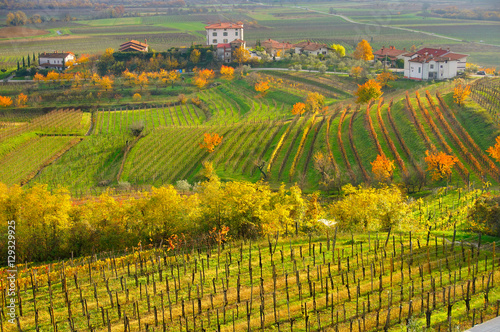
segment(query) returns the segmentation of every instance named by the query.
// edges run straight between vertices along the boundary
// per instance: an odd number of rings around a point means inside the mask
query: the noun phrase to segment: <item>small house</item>
[[[44,69],[56,69],[61,71],[65,69],[67,63],[71,61],[75,61],[75,55],[70,52],[58,52],[56,51],[52,53],[47,53],[45,52],[39,55],[39,68]]]

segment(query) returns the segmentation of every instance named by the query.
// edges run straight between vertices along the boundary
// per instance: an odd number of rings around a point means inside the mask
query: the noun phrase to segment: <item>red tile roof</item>
[[[261,46],[265,48],[284,49],[291,49],[295,47],[295,45],[287,42],[279,42],[275,40],[269,39],[261,43]]]
[[[452,60],[459,60],[464,58],[468,56],[469,55],[461,54],[453,53],[449,53],[445,55],[447,56],[445,57],[449,57]]]
[[[416,53],[420,55],[434,55],[432,56],[437,57],[447,54],[445,53],[449,53],[449,50],[440,49],[428,48],[424,48],[422,49],[417,51]]]
[[[228,43],[219,43],[218,45],[217,43],[217,48],[231,48],[231,45]]]
[[[69,55],[75,55],[71,52],[65,52],[61,53],[55,52],[53,53],[44,53],[40,54],[40,57],[43,58],[51,58],[55,59],[59,58],[63,59],[67,57]]]
[[[390,58],[394,58],[403,54],[407,52],[406,50],[399,50],[397,49],[393,46],[389,46],[389,48],[382,47],[380,50],[373,52],[373,54],[379,56],[383,57],[387,56]]]
[[[246,43],[242,40],[240,39],[236,39],[231,42],[229,43],[232,44],[242,44]]]
[[[243,24],[239,23],[224,22],[220,22],[220,23],[211,24],[207,26],[205,26],[205,29],[220,29],[235,28],[233,29],[243,28]]]
[[[120,45],[120,47],[119,51],[123,51],[128,49],[132,49],[138,51],[144,51],[148,48],[148,44],[142,43],[138,41],[135,40],[131,40],[127,42]]]

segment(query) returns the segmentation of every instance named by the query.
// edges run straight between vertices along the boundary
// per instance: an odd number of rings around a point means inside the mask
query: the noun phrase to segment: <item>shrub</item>
[[[142,133],[145,127],[145,126],[144,122],[140,121],[138,122],[132,123],[129,127],[129,129],[132,135],[137,137],[138,136]]]
[[[500,236],[500,195],[495,196],[485,195],[487,194],[481,196],[476,200],[474,205],[469,212],[468,217],[470,222],[469,227],[472,231],[485,233],[489,235]]]

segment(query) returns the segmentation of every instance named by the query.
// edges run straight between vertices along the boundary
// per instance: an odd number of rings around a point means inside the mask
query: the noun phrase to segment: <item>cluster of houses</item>
[[[442,80],[452,78],[465,71],[466,67],[466,63],[468,55],[451,52],[449,48],[447,49],[423,48],[417,51],[409,52],[405,49],[401,50],[396,49],[393,45],[388,48],[382,47],[379,51],[373,52],[375,60],[384,61],[394,66],[396,61],[400,59],[404,61],[404,77],[415,80]]]
[[[389,48],[383,47],[379,50],[373,52],[375,60],[379,60],[395,68],[397,60],[404,60],[404,78],[416,80],[442,80],[452,78],[465,71],[467,55],[454,53],[447,49],[424,48],[417,51],[410,52],[405,49],[400,50],[391,45]],[[231,62],[235,50],[241,47],[246,48],[246,43],[244,39],[244,23],[220,22],[205,26],[206,34],[206,45],[216,47],[216,57],[221,61],[227,63]],[[314,55],[325,55],[333,49],[324,44],[306,41],[295,44],[268,39],[259,44],[270,56],[278,57],[287,52]],[[74,54],[70,52],[42,53],[39,58],[39,64],[40,68],[63,70],[67,62],[76,60]],[[120,45],[119,52],[148,52],[147,39],[144,43],[134,40],[130,40]]]

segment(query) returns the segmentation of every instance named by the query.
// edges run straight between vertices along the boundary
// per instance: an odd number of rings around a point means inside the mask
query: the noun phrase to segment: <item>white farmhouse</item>
[[[446,50],[440,49],[425,48],[416,52],[404,54],[403,56],[404,62],[404,77],[415,80],[439,80],[450,79],[454,77],[459,73],[465,71],[465,67],[467,56],[468,55],[453,53],[448,49]]]
[[[207,45],[211,45],[226,44],[230,43],[235,40],[244,40],[243,31],[243,24],[239,23],[221,22],[223,23],[219,23],[211,24],[205,27],[206,31],[206,41]]]
[[[66,52],[58,53],[57,51],[53,53],[43,53],[39,55],[39,68],[46,69],[54,69],[63,70],[66,66],[69,61],[75,61],[75,55],[70,52]]]
[[[299,54],[304,53],[302,54],[316,55],[316,56],[320,54],[325,55],[332,49],[330,48],[325,44],[316,43],[308,41],[304,41],[294,45],[295,49],[295,53]]]

